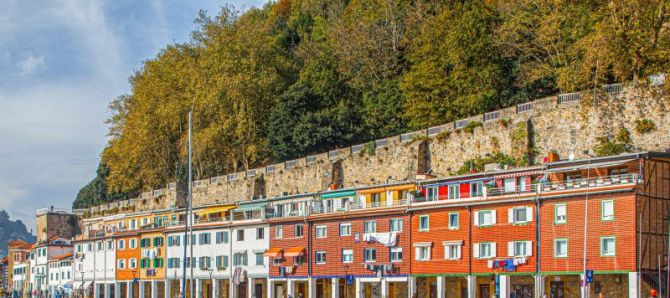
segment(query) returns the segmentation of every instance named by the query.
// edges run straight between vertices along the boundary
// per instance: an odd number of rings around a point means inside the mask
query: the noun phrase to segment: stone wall
[[[262,168],[201,180],[195,182],[193,198],[194,206],[198,206],[290,194],[324,191],[334,184],[343,187],[350,187],[411,180],[415,179],[421,160],[429,165],[432,175],[439,177],[451,175],[468,159],[499,152],[518,158],[532,152],[531,161],[540,164],[548,151],[555,150],[563,159],[572,154],[577,158],[585,157],[587,149],[592,155],[598,137],[615,136],[622,126],[629,131],[633,146],[632,151],[653,150],[664,150],[670,146],[670,118],[666,114],[670,106],[667,87],[628,86],[617,92],[591,91],[572,94],[560,102],[557,96],[540,99],[529,103],[476,116],[428,129],[352,147],[340,149]],[[141,197],[126,205],[134,206],[135,211],[163,209],[178,206],[174,188],[144,193]],[[635,121],[643,118],[652,119],[657,129],[642,134],[635,131]],[[110,209],[116,202],[109,205],[94,207],[90,210]],[[467,121],[472,124],[464,126]]]
[[[50,236],[57,235],[66,238],[71,238],[80,233],[77,217],[73,213],[51,212],[43,212],[45,213],[38,214],[36,218],[37,236],[37,243],[45,242]]]

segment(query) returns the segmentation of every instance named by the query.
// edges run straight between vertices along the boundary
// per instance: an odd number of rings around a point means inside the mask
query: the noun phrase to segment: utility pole
[[[187,247],[190,246],[189,241],[193,241],[189,237],[189,223],[191,216],[191,211],[192,207],[191,203],[192,195],[192,164],[191,146],[192,138],[192,111],[189,111],[188,118],[189,125],[188,129],[188,191],[186,200],[187,200],[185,216],[184,235],[183,265],[182,272],[182,286],[181,293],[182,297],[185,297],[186,291],[186,277],[187,255]],[[190,290],[191,297],[193,297],[192,292],[192,283],[191,281]],[[193,270],[191,267],[191,277],[192,279]],[[191,247],[191,257],[192,255],[192,245]],[[177,191],[179,191],[179,187],[177,187]],[[192,229],[191,231],[191,237],[192,235]]]

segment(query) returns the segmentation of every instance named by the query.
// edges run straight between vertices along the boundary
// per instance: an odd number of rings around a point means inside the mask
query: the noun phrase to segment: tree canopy
[[[596,74],[600,83],[643,79],[650,74],[668,70],[670,53],[670,0],[609,0],[573,1],[550,0],[476,1],[424,0],[279,0],[242,12],[225,5],[214,17],[201,12],[196,20],[199,25],[188,42],[168,45],[130,78],[131,91],[110,101],[109,141],[101,156],[101,163],[96,178],[81,190],[73,206],[82,207],[134,196],[140,191],[163,186],[181,176],[187,157],[187,115],[192,109],[194,122],[194,172],[196,179],[238,171],[443,123],[552,94],[590,87]]]

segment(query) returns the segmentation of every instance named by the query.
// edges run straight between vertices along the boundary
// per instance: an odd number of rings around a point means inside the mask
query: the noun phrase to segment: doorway
[[[481,284],[483,285],[479,285],[479,298],[489,298],[491,297],[490,290],[490,286],[487,284]]]

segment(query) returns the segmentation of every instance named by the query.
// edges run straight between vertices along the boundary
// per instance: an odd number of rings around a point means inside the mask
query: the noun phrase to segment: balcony
[[[313,214],[321,214],[352,211],[372,209],[381,208],[391,208],[395,207],[406,206],[410,203],[411,199],[401,199],[397,200],[393,200],[378,202],[355,202],[349,201],[343,206],[325,206],[321,205],[313,206],[311,212]]]
[[[620,174],[622,175],[600,176],[588,179],[578,179],[567,181],[549,182],[541,185],[541,192],[546,192],[578,189],[587,188],[599,187],[637,183],[641,183],[641,176],[637,174]]]

